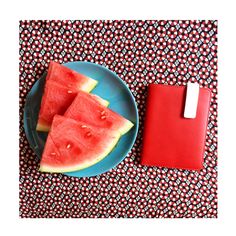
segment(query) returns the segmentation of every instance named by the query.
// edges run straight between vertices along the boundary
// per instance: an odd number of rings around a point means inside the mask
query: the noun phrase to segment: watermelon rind
[[[79,89],[86,92],[90,92],[97,86],[98,82],[98,81],[93,79],[89,77],[87,78],[91,79],[82,85],[82,86],[80,85]]]
[[[119,131],[121,134],[122,135],[126,134],[134,125],[131,121],[127,120],[126,120],[124,124],[119,130]]]
[[[50,130],[50,126],[41,124],[42,123],[38,122],[36,128],[37,131],[46,132],[48,132]]]
[[[106,100],[101,97],[94,94],[90,94],[93,95],[100,104],[106,107],[110,106],[109,105],[109,101]]]
[[[103,99],[103,101],[101,101],[101,103],[103,106],[108,107],[110,103],[109,102],[109,101]]]
[[[56,173],[61,173],[77,171],[84,169],[93,165],[94,165],[102,160],[114,149],[118,142],[121,136],[119,132],[116,133],[116,138],[114,139],[113,140],[104,151],[104,152],[100,154],[97,158],[90,162],[82,165],[81,164],[76,166],[76,165],[69,167],[54,167],[47,165],[40,165],[39,171],[43,172]]]

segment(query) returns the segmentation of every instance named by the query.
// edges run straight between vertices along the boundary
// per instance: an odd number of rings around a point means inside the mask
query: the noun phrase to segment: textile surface
[[[20,115],[20,158],[19,195],[20,206],[19,213],[21,218],[83,218],[120,217],[131,218],[135,217],[166,218],[217,218],[217,212],[217,21],[107,21],[42,21],[20,21],[19,26],[20,44],[19,49],[20,59],[19,63]],[[132,149],[124,160],[117,166],[108,172],[95,177],[85,178],[68,177],[62,174],[41,173],[38,171],[39,159],[30,148],[24,132],[23,123],[23,113],[26,96],[35,82],[39,79],[48,66],[50,59],[62,63],[70,61],[90,61],[104,66],[113,71],[124,80],[135,97],[139,112],[140,120],[140,126],[138,136]],[[145,101],[148,83],[163,83],[173,85],[186,85],[187,81],[198,81],[201,86],[211,89],[212,95],[204,158],[204,169],[199,172],[183,170],[152,167],[146,167],[139,164],[145,111]]]

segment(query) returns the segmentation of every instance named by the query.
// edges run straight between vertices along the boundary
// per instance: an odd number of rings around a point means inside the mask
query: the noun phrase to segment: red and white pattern
[[[89,217],[93,218],[108,217],[148,217],[153,218],[204,217],[217,218],[217,21],[162,21],[21,21],[19,29],[20,33],[20,79],[20,196],[20,217],[37,218],[48,217]],[[127,83],[135,98],[138,106],[140,118],[140,128],[136,142],[128,156],[114,169],[99,176],[87,178],[78,178],[57,174],[39,173],[38,168],[39,160],[30,148],[23,129],[23,110],[26,96],[34,83],[42,74],[47,67],[51,59],[61,63],[72,61],[90,61],[105,66],[113,71]],[[145,109],[146,88],[149,83],[159,83],[185,85],[189,81],[198,81],[201,86],[210,88],[213,94],[211,104],[204,161],[204,169],[200,172],[154,167],[147,167],[139,165]]]

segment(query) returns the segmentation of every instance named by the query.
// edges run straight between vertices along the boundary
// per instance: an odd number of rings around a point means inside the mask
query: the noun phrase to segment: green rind
[[[93,161],[89,163],[87,163],[83,165],[74,166],[70,168],[57,168],[44,165],[40,165],[39,171],[43,172],[58,173],[62,173],[76,171],[84,169],[93,165],[97,163],[103,159],[114,149],[118,142],[121,136],[118,132],[116,135],[117,135],[116,139],[113,140],[113,141],[102,154]]]
[[[83,89],[80,88],[80,90],[82,90],[86,92],[91,92],[97,85],[98,83],[99,82],[91,78],[89,78],[90,80],[86,82]]]
[[[50,126],[44,125],[39,122],[38,121],[36,128],[37,131],[45,132],[49,132],[50,128]]]
[[[100,104],[106,107],[108,107],[109,103],[110,102],[97,95],[93,94],[93,95]]]
[[[134,125],[131,121],[127,120],[126,120],[125,124],[122,126],[123,127],[119,129],[119,130],[121,134],[122,135],[126,134]]]
[[[102,104],[106,107],[108,107],[110,103],[109,101],[103,99],[103,103]]]

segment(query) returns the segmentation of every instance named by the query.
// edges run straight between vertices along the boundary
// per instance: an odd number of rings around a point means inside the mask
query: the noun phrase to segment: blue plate
[[[98,84],[92,93],[96,94],[109,101],[110,102],[109,107],[110,108],[128,119],[134,123],[134,127],[126,134],[122,136],[117,145],[108,156],[98,163],[85,169],[74,172],[64,173],[69,176],[80,177],[86,177],[95,176],[106,172],[120,163],[126,156],[131,149],[135,141],[138,130],[138,110],[133,96],[125,83],[115,73],[100,65],[88,62],[69,62],[64,65],[76,71],[86,75],[98,81]],[[41,132],[37,132],[36,129],[37,120],[40,107],[41,99],[43,92],[46,74],[46,72],[33,86],[26,99],[24,114],[24,126],[26,135],[31,147],[39,158],[41,156],[47,136],[47,133]]]

